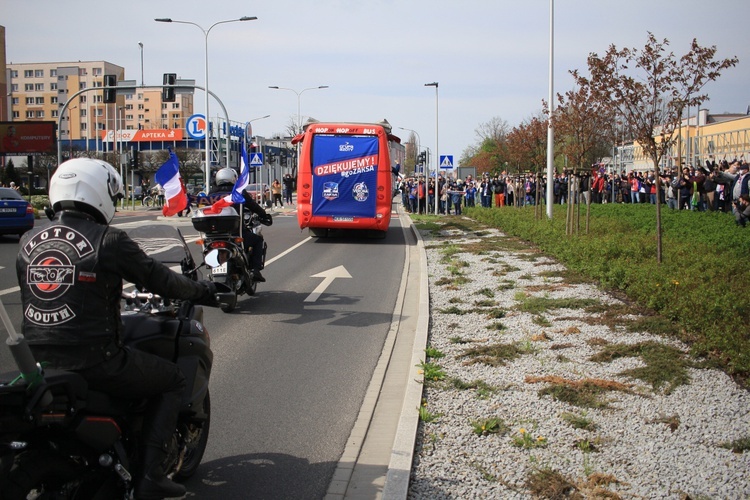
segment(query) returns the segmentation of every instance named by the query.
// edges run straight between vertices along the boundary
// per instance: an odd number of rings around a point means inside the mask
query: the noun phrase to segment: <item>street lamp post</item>
[[[272,115],[268,114],[270,115],[265,115],[261,117],[254,118],[250,120],[247,121],[245,127],[245,143],[246,147],[247,147],[252,138],[252,126],[250,125],[252,122],[264,119],[269,117]]]
[[[143,53],[143,47],[144,47],[143,43],[139,41],[138,43],[140,50],[141,73],[141,78],[142,76],[141,83],[141,87],[144,87],[144,74]]]
[[[126,179],[126,175],[123,177],[123,172],[122,153],[123,149],[122,138],[123,140],[122,133],[119,134],[119,140],[117,135],[121,127],[124,127],[123,122],[125,117],[124,114],[125,106],[118,106],[116,109],[115,121],[116,125],[115,135],[116,155],[120,175],[121,179]],[[121,201],[121,208],[124,208],[124,197]],[[117,124],[119,119],[119,125]]]
[[[325,89],[330,87],[326,85],[316,87],[306,88],[300,91],[297,91],[293,89],[276,86],[269,86],[268,88],[272,89],[281,90],[287,90],[293,92],[297,95],[298,112],[297,129],[296,133],[302,133],[301,118],[301,95],[306,91],[310,90]],[[296,166],[299,166],[300,150],[299,142],[296,146]]]
[[[547,210],[547,217],[552,220],[553,214],[554,194],[553,190],[554,172],[554,126],[552,121],[554,110],[554,80],[553,76],[554,68],[554,0],[550,0],[550,45],[549,68],[549,114],[547,140],[547,184],[546,188]]]
[[[210,189],[210,155],[209,126],[209,93],[208,78],[209,74],[208,53],[208,37],[211,30],[217,25],[234,22],[256,20],[256,16],[244,16],[240,18],[215,22],[207,30],[195,22],[175,20],[169,18],[156,18],[155,21],[159,22],[189,24],[195,26],[203,32],[205,43],[205,108],[206,132],[205,141],[205,183],[204,190],[207,195]]]
[[[251,123],[256,121],[270,117],[270,114],[264,116],[255,118],[250,120],[246,122],[245,129],[245,141],[246,151],[248,146],[252,139],[252,127]],[[258,173],[257,175],[256,169],[252,169],[253,171],[253,182],[257,181]],[[249,164],[247,168],[250,168]],[[261,179],[262,182],[262,176]]]
[[[72,110],[77,109],[77,106],[72,106],[68,108],[68,125],[67,130],[69,142],[69,159],[72,159],[72,133],[71,126]]]
[[[439,124],[438,113],[439,105],[438,90],[439,82],[425,83],[424,86],[435,87],[436,105],[436,148],[435,157],[436,161],[435,178],[435,185],[436,191],[438,188],[439,157]],[[435,215],[439,214],[438,213],[438,203],[439,195],[440,194],[436,193],[435,200]]]
[[[330,88],[326,85],[316,87],[306,88],[300,91],[297,91],[293,89],[276,86],[269,86],[268,88],[272,89],[281,90],[287,90],[293,92],[297,95],[298,111],[298,128],[297,133],[301,133],[302,129],[301,124],[301,104],[300,106],[301,98],[301,94],[309,90],[323,89]]]
[[[417,142],[415,158],[415,169],[416,167],[416,162],[418,158],[418,156],[421,150],[421,140],[420,136],[415,130],[407,128],[401,127],[397,127],[401,130],[403,130],[411,132],[415,134],[417,138]]]

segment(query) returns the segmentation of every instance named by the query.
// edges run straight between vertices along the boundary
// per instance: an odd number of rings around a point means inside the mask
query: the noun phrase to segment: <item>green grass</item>
[[[723,448],[729,449],[736,453],[742,453],[750,451],[750,436],[742,437],[730,442],[722,443],[719,445]]]
[[[586,412],[584,412],[581,414],[577,414],[568,412],[564,412],[561,416],[562,419],[574,428],[578,429],[589,430],[591,431],[596,430],[597,426],[589,417],[588,419]]]
[[[457,377],[453,377],[448,380],[448,384],[452,387],[458,390],[474,390],[479,398],[483,399],[498,391],[498,388],[491,385],[481,380],[475,380],[471,382],[465,382]]]
[[[436,382],[444,379],[446,375],[443,369],[439,365],[429,362],[420,362],[417,366],[423,370],[423,372],[425,383]]]
[[[649,341],[635,344],[613,344],[605,345],[601,351],[591,357],[590,361],[601,362],[608,362],[621,357],[640,357],[646,366],[625,370],[619,374],[639,379],[651,385],[654,390],[665,387],[665,394],[671,393],[676,387],[689,383],[690,379],[687,369],[690,364],[685,358],[684,354],[676,348],[656,342]]]
[[[515,344],[505,344],[499,343],[467,349],[459,356],[471,358],[469,364],[482,363],[493,366],[503,366],[508,362],[518,357],[525,352]]]
[[[427,423],[433,422],[439,419],[442,414],[430,412],[427,408],[427,403],[423,402],[422,406],[418,408],[419,415],[419,419],[424,422]]]
[[[750,260],[746,257],[750,244],[750,229],[736,227],[732,215],[721,213],[662,210],[662,264],[656,261],[655,207],[651,205],[628,205],[606,204],[591,206],[591,218],[587,235],[583,229],[576,235],[565,235],[565,209],[555,206],[552,219],[535,219],[533,207],[503,210],[467,209],[465,215],[516,238],[534,243],[541,252],[558,260],[573,272],[599,283],[606,288],[620,291],[639,306],[658,313],[663,322],[652,326],[671,331],[690,344],[694,355],[709,357],[747,387],[750,376],[750,301],[744,300],[746,284],[750,282]]]
[[[472,429],[475,434],[479,436],[483,436],[491,434],[503,434],[508,431],[508,427],[501,419],[492,417],[494,418],[488,418],[476,420],[471,422]]]
[[[521,311],[537,314],[554,309],[584,309],[599,304],[599,301],[592,299],[566,298],[554,299],[554,298],[530,296],[521,291],[515,294],[515,299],[520,302],[519,306]]]

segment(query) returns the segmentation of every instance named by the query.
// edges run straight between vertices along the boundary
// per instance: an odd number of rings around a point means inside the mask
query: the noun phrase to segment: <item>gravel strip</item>
[[[591,299],[614,311],[627,305],[590,284],[566,283],[559,273],[564,267],[539,253],[521,249],[454,254],[446,263],[444,248],[448,241],[460,248],[487,238],[505,238],[498,231],[483,231],[481,237],[461,231],[446,231],[436,238],[425,233],[430,289],[431,328],[429,345],[445,355],[427,360],[442,368],[446,379],[425,384],[422,411],[438,418],[420,423],[408,499],[509,498],[750,498],[750,452],[736,453],[719,445],[742,438],[750,439],[750,395],[719,370],[688,368],[689,382],[669,392],[620,373],[645,366],[642,357],[622,357],[610,362],[595,362],[588,359],[607,345],[658,342],[686,352],[688,347],[671,339],[585,320],[598,313],[580,309],[548,309],[536,314],[521,311],[520,294],[551,299]],[[533,379],[555,377],[569,381],[596,379],[623,389],[600,395],[606,407],[579,407],[538,393],[551,383]],[[463,356],[466,350],[500,343],[514,345],[521,353],[504,364],[493,366]],[[498,432],[476,435],[472,422],[483,422],[493,417],[499,420]],[[493,390],[456,389],[447,381],[455,378],[467,383],[480,380]],[[576,428],[567,421],[572,414],[593,428]],[[456,278],[451,269],[468,279],[457,286],[445,285]],[[513,441],[522,438],[521,428],[528,434],[527,446],[516,446]],[[505,317],[488,319],[488,312],[502,308]],[[498,330],[487,327],[500,322],[506,328]]]

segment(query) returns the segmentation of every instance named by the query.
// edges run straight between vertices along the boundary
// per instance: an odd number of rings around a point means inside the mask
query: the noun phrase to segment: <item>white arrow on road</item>
[[[314,278],[323,278],[323,280],[315,289],[303,302],[315,302],[333,281],[337,278],[351,278],[351,276],[343,266],[339,266],[312,276]]]

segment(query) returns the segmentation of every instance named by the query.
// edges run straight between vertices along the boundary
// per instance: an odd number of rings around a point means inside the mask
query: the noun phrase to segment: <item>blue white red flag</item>
[[[230,206],[236,203],[244,203],[244,197],[243,192],[249,183],[249,163],[246,149],[244,143],[241,145],[241,172],[233,188],[231,193],[216,201],[209,207],[204,209],[204,213],[213,214],[219,214],[223,208]]]
[[[155,181],[163,187],[165,194],[165,204],[162,210],[164,216],[172,216],[183,210],[187,207],[188,201],[186,191],[179,172],[179,161],[175,153],[170,150],[169,159],[159,168],[155,174]]]

